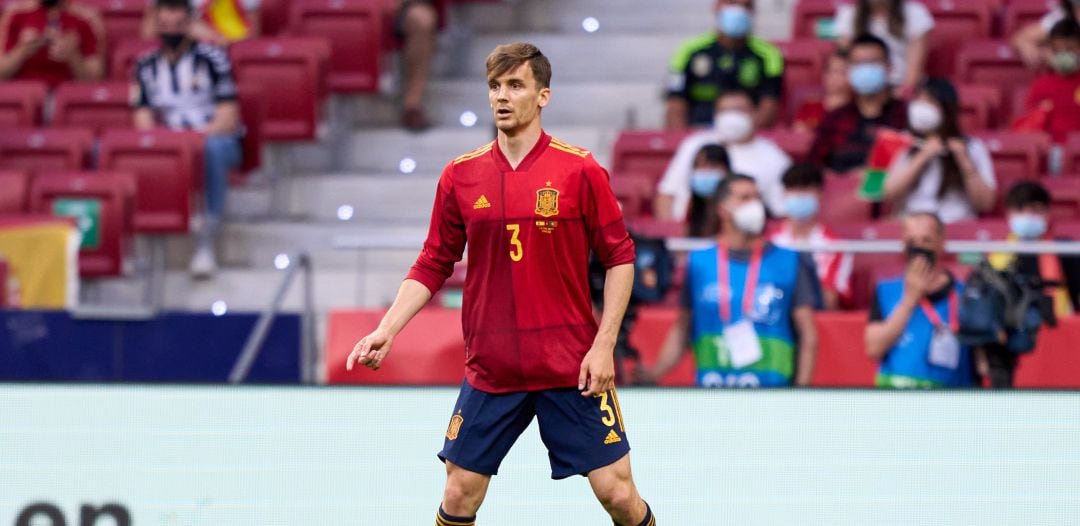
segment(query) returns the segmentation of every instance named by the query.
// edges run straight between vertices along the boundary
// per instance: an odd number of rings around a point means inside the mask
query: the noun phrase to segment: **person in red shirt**
[[[517,43],[497,47],[487,59],[488,95],[498,133],[495,141],[457,158],[446,166],[439,181],[429,233],[424,247],[379,326],[357,343],[345,364],[349,370],[357,363],[377,370],[389,353],[394,338],[449,277],[468,244],[468,265],[462,310],[466,374],[439,457],[446,463],[447,483],[436,525],[472,526],[492,476],[517,438],[537,416],[542,440],[548,448],[553,478],[587,475],[594,492],[616,524],[631,526],[656,525],[650,509],[637,492],[631,474],[628,440],[614,388],[613,350],[633,284],[635,252],[605,171],[588,152],[548,136],[541,127],[541,112],[550,100],[551,65],[533,44]],[[598,327],[591,306],[588,272],[590,249],[606,268],[603,313]]]
[[[1056,143],[1064,143],[1069,134],[1080,130],[1080,24],[1074,19],[1065,19],[1054,25],[1049,36],[1051,55],[1049,64],[1054,72],[1041,74],[1033,83],[1026,98],[1025,107],[1028,111],[1044,108],[1048,111],[1047,129]]]
[[[72,80],[99,80],[104,73],[104,32],[100,16],[92,9],[69,0],[41,0],[16,3],[8,7],[0,20],[0,41],[4,47],[0,57],[0,79],[40,80],[52,87],[62,82]]]

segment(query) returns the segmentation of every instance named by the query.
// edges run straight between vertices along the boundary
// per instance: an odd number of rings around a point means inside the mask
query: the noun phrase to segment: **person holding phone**
[[[51,88],[62,82],[73,80],[91,81],[101,79],[104,72],[104,31],[100,15],[93,9],[69,0],[41,0],[11,3],[0,18],[0,79],[38,80],[46,83]]]

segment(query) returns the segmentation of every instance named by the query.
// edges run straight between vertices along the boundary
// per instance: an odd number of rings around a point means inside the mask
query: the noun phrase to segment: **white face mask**
[[[741,142],[746,140],[753,134],[754,128],[752,117],[748,113],[737,110],[726,110],[716,113],[714,120],[714,126],[720,137],[722,142]]]
[[[735,227],[747,234],[756,235],[760,234],[764,228],[766,217],[766,212],[763,204],[759,199],[742,204],[732,211],[732,219]]]
[[[919,100],[915,100],[908,104],[908,115],[909,125],[912,130],[918,133],[929,133],[935,131],[940,127],[942,120],[941,111],[934,105],[928,102]]]

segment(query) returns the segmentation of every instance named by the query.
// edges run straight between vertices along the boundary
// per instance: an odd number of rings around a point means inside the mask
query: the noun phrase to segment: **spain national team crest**
[[[452,417],[446,433],[446,438],[451,441],[457,438],[461,427],[463,423],[463,417],[461,416],[460,411]]]
[[[545,218],[554,216],[559,214],[558,205],[559,190],[550,187],[551,183],[547,182],[548,187],[537,190],[537,201],[535,213],[540,216]]]

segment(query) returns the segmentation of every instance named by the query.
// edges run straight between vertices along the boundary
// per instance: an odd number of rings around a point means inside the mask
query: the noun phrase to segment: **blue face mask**
[[[1043,216],[1035,214],[1022,213],[1010,214],[1008,220],[1011,232],[1018,237],[1025,240],[1033,240],[1041,238],[1047,232],[1047,221]]]
[[[722,7],[717,16],[717,27],[720,32],[729,37],[734,38],[744,38],[749,34],[752,24],[752,19],[750,13],[745,7],[734,5],[729,5]]]
[[[786,215],[790,218],[796,220],[805,220],[810,218],[819,212],[819,201],[816,196],[808,194],[790,194],[785,196],[783,205]]]
[[[849,73],[849,82],[852,88],[857,94],[864,95],[869,95],[879,93],[886,87],[887,79],[887,71],[883,65],[876,63],[865,63],[851,66]]]
[[[694,195],[702,199],[706,199],[712,196],[715,192],[723,176],[719,170],[699,169],[693,171],[691,178],[691,188]]]

